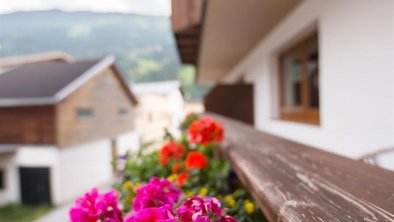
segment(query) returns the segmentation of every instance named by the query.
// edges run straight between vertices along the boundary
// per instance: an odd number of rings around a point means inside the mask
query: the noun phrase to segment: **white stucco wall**
[[[16,167],[46,167],[50,168],[50,182],[51,196],[53,203],[57,204],[60,199],[59,181],[60,177],[59,172],[59,150],[54,146],[23,146],[18,149],[16,156],[15,163]],[[20,193],[19,174],[18,169],[16,169],[17,175],[17,185],[18,183],[17,190],[18,196],[20,199]]]
[[[225,81],[231,82],[238,78],[239,74],[246,73],[247,81],[255,83],[255,113],[256,127],[264,131],[346,156],[355,158],[380,148],[394,147],[394,24],[394,1],[390,0],[332,0],[328,1],[318,0],[305,0],[278,25],[227,77]],[[277,114],[277,80],[276,59],[279,52],[300,37],[300,33],[317,27],[319,35],[320,89],[320,126],[315,126],[278,120],[274,118]]]
[[[132,131],[132,132],[125,133],[118,136],[117,139],[117,151],[118,155],[123,155],[127,153],[129,151],[134,152],[132,151],[137,151],[140,147],[140,135],[136,132]]]
[[[0,156],[0,167],[4,167],[6,170],[6,189],[0,192],[0,206],[9,203],[17,203],[21,201],[20,189],[19,172],[19,167],[48,167],[50,170],[50,181],[51,195],[52,199],[56,204],[59,199],[59,176],[58,153],[58,149],[53,146],[20,146],[13,155]]]
[[[112,162],[111,144],[109,140],[103,140],[95,142],[71,147],[61,148],[59,158],[60,186],[60,195],[59,202],[66,202],[74,200],[77,197],[94,187],[105,184],[109,184],[112,176],[112,171],[111,160]]]
[[[12,154],[1,154],[0,157],[0,169],[2,169],[4,174],[4,189],[0,189],[0,206],[4,205],[11,202],[16,202],[19,200],[18,181],[17,174],[15,166],[15,153],[10,153]]]
[[[171,113],[171,123],[169,127],[169,129],[172,134],[176,136],[180,136],[180,132],[179,132],[178,128],[185,116],[185,107],[183,95],[181,94],[180,90],[178,90],[173,92],[168,95],[167,96],[168,105],[165,107],[167,108],[169,113]]]
[[[53,204],[57,205],[73,201],[76,197],[81,195],[93,187],[110,184],[112,176],[112,167],[111,163],[112,159],[111,142],[108,138],[103,140],[64,148],[59,148],[52,146],[21,146],[13,153],[0,155],[0,169],[3,169],[5,173],[5,189],[0,190],[0,206],[9,203],[17,203],[21,201],[19,175],[19,167],[48,167],[50,170],[50,191]],[[129,132],[117,136],[117,145],[118,153],[121,154],[129,150],[137,150],[139,147],[139,137],[137,133],[133,132]]]

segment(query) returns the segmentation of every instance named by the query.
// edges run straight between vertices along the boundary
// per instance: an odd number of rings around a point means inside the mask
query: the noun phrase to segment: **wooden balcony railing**
[[[394,172],[386,170],[354,160],[273,136],[256,130],[251,126],[238,121],[217,115],[211,114],[224,124],[226,131],[224,151],[241,181],[254,197],[269,221],[370,221],[394,221]]]
[[[204,107],[207,112],[211,112],[252,124],[254,123],[254,93],[253,84],[239,83],[235,84],[219,84],[215,85],[211,91],[204,97]]]

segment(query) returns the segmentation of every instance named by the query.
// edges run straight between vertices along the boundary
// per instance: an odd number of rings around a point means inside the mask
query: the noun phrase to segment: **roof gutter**
[[[52,105],[57,103],[56,99],[51,97],[46,97],[48,98],[14,98],[0,99],[0,107],[6,107],[25,106],[31,106],[48,105]]]

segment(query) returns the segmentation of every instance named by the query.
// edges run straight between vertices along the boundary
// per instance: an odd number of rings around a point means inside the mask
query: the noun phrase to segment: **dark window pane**
[[[118,116],[121,117],[126,117],[128,115],[128,111],[129,110],[122,108],[118,110]]]
[[[283,87],[282,88],[284,111],[286,111],[286,109],[290,109],[294,111],[294,108],[300,107],[301,103],[301,83],[302,65],[301,60],[298,54],[293,53],[285,56],[283,59],[282,69],[283,69],[282,83]]]
[[[5,177],[4,172],[1,168],[0,170],[0,190],[4,189],[5,187],[5,180],[4,175]]]
[[[309,107],[314,108],[319,108],[319,78],[318,57],[318,47],[317,38],[313,38],[307,45],[307,64],[308,86],[308,102]]]
[[[93,118],[93,111],[91,109],[81,108],[77,110],[77,115],[79,119],[89,119]]]

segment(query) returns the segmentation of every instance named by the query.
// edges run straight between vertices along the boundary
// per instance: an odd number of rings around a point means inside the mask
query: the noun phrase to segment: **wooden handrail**
[[[394,172],[386,170],[354,160],[307,146],[261,132],[246,124],[214,114],[210,114],[223,123],[226,131],[223,149],[244,186],[248,189],[259,205],[269,221],[390,221],[394,221]]]

